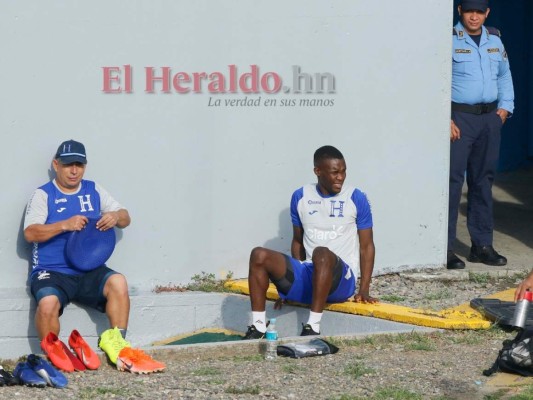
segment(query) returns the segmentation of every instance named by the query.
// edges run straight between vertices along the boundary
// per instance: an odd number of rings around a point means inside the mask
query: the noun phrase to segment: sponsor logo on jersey
[[[66,203],[67,201],[67,199],[66,198],[63,198],[59,199],[55,199],[55,204],[62,203]]]
[[[67,209],[64,207],[60,207],[62,208],[57,209],[57,212],[60,213],[64,211],[65,210]]]
[[[317,205],[321,204],[321,201],[319,200],[316,201],[312,200],[308,200],[308,204],[311,205]]]
[[[310,215],[312,215],[318,212],[318,210],[314,210],[307,213]]]
[[[334,224],[331,230],[325,230],[314,228],[307,229],[306,232],[310,239],[315,240],[333,240],[343,235],[344,226],[340,226],[336,228]]]
[[[46,271],[40,271],[39,270],[37,279],[39,280],[48,279],[50,278],[50,274]]]

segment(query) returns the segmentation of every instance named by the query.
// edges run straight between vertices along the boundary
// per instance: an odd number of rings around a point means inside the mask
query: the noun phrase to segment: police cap
[[[462,0],[461,3],[461,10],[464,11],[478,10],[484,12],[488,9],[488,0]]]

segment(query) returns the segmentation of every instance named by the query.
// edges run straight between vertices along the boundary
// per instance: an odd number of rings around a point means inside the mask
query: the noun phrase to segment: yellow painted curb
[[[481,313],[470,307],[468,303],[455,307],[440,311],[417,309],[387,303],[367,304],[351,302],[326,305],[326,310],[341,312],[372,317],[416,325],[444,329],[455,329],[459,330],[466,329],[472,330],[479,329],[488,329],[492,323],[484,317]],[[248,281],[246,279],[229,281],[224,286],[234,292],[249,295]],[[514,289],[510,289],[487,297],[490,298],[496,298],[509,301],[513,299]],[[279,298],[274,285],[270,284],[267,294],[267,298],[271,300],[275,300]]]

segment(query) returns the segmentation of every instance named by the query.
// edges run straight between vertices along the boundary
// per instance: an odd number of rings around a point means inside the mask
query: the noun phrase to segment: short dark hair
[[[329,159],[344,159],[344,158],[341,152],[336,148],[332,146],[328,145],[321,147],[315,151],[313,161],[314,159],[314,165],[317,166],[322,160]]]

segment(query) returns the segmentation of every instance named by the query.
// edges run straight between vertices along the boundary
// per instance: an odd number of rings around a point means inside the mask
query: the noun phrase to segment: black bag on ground
[[[322,339],[315,338],[310,340],[291,343],[287,343],[277,346],[277,355],[295,358],[299,358],[317,356],[321,355],[334,354],[338,352],[339,348]]]
[[[520,330],[516,337],[511,340],[505,340],[496,360],[491,368],[483,371],[484,376],[489,376],[499,371],[518,374],[524,376],[533,376],[533,329],[529,328],[530,329]]]

